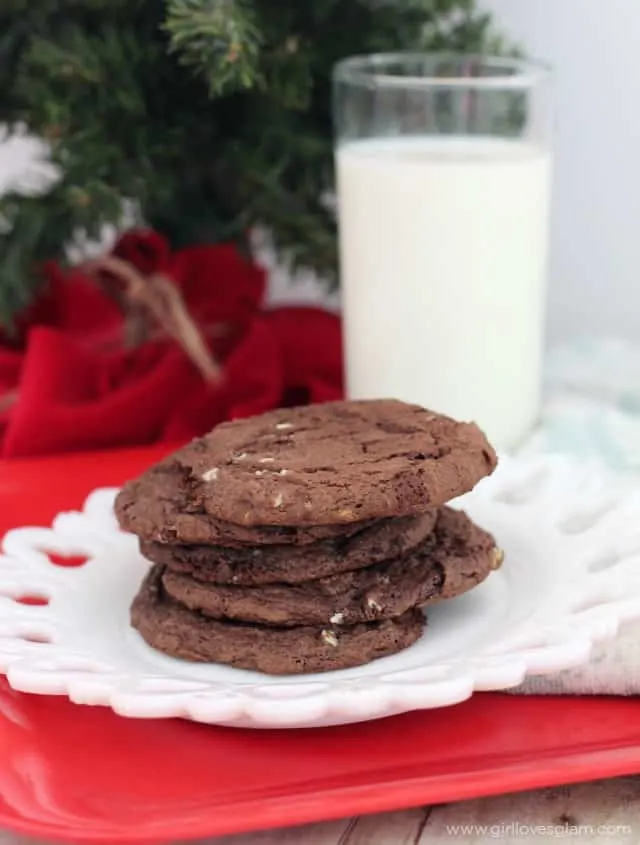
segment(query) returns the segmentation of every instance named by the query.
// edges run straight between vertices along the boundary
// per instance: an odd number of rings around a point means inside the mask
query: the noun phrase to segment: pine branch
[[[59,15],[69,20],[83,20],[92,15],[102,14],[106,11],[112,13],[124,10],[130,12],[143,7],[150,0],[35,0],[2,0],[0,7],[0,20],[32,19],[37,22],[38,18],[48,15]]]
[[[0,288],[0,324],[9,325],[12,317],[27,305],[43,281],[41,266],[48,260],[64,260],[66,247],[72,245],[77,238],[98,238],[104,224],[118,220],[122,213],[121,193],[96,181],[81,188],[72,182],[63,179],[44,195],[26,196],[11,191],[0,197],[0,253],[2,257],[2,284]]]
[[[168,0],[165,28],[170,37],[171,50],[177,54],[181,63],[191,67],[204,78],[212,95],[217,96],[225,95],[238,90],[254,88],[261,80],[259,65],[261,39],[252,8],[246,0]]]
[[[258,223],[271,228],[275,242],[294,267],[311,267],[329,282],[336,279],[336,219],[322,201],[333,186],[331,70],[334,63],[347,55],[399,49],[502,50],[488,19],[477,11],[473,0],[14,0],[0,1],[0,123],[47,138],[61,180],[42,196],[20,197],[15,191],[0,198],[0,254],[4,260],[0,284],[0,320],[7,320],[29,301],[40,280],[38,263],[60,257],[81,232],[94,237],[105,223],[120,223],[123,199],[131,200],[141,219],[159,229],[175,247],[230,238],[242,241],[248,228]]]

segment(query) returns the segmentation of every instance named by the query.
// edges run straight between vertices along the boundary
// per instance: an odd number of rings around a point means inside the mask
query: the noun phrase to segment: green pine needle
[[[46,139],[61,180],[40,193],[23,196],[15,189],[0,198],[0,322],[8,323],[33,297],[42,281],[41,266],[48,259],[64,260],[68,246],[83,237],[97,238],[105,224],[119,224],[124,200],[137,210],[140,219],[160,230],[174,247],[235,237],[242,243],[249,228],[259,223],[268,225],[282,254],[294,267],[310,267],[330,284],[337,282],[336,221],[322,200],[333,187],[331,72],[334,63],[349,54],[400,49],[504,50],[487,17],[477,11],[473,0],[130,0],[5,0],[0,5],[0,123],[10,132],[25,131]]]
[[[171,51],[177,53],[182,63],[191,67],[204,77],[213,96],[228,94],[238,90],[254,88],[260,79],[259,59],[261,38],[251,6],[241,0],[168,0],[165,28],[170,36]]]

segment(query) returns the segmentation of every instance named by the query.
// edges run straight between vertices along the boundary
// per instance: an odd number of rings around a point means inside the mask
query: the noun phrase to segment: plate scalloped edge
[[[14,689],[29,693],[66,695],[76,703],[106,705],[121,715],[142,718],[180,717],[202,722],[260,728],[321,726],[361,721],[424,708],[440,707],[458,703],[476,691],[515,688],[529,675],[561,671],[587,662],[594,643],[615,637],[620,623],[640,617],[640,490],[620,478],[604,474],[600,467],[550,455],[526,458],[502,458],[499,470],[454,504],[492,521],[517,526],[523,541],[542,550],[550,572],[541,604],[475,647],[422,663],[418,643],[406,652],[357,670],[276,679],[221,667],[220,677],[190,676],[189,664],[145,652],[128,627],[128,604],[147,566],[138,553],[135,538],[119,530],[113,514],[114,489],[97,489],[87,498],[82,511],[59,514],[51,528],[19,528],[6,534],[0,559],[0,668]],[[87,596],[113,614],[112,628],[99,629],[97,616],[82,611]],[[526,592],[526,568],[512,565],[512,603]],[[75,567],[55,566],[48,554],[88,557],[86,565]],[[19,601],[36,596],[49,603],[34,605]]]

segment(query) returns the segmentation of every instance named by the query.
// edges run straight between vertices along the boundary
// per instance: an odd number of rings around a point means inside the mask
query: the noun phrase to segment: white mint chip
[[[213,481],[217,479],[219,474],[219,467],[215,467],[203,473],[201,477],[203,481],[208,482]]]
[[[275,425],[276,430],[284,430],[293,428],[293,424],[287,422],[283,422]]]
[[[264,457],[259,460],[259,463],[273,463],[276,459],[272,457]]]
[[[367,605],[370,610],[376,613],[381,612],[383,608],[376,600],[372,598],[367,598]]]
[[[232,455],[232,459],[238,461],[240,461],[246,459],[248,455],[247,455],[246,451],[241,453],[237,453]]]
[[[283,505],[284,497],[282,493],[278,493],[274,501],[274,507],[279,508]]]
[[[334,632],[330,630],[323,629],[321,633],[321,637],[324,642],[328,645],[334,647],[338,647],[338,638]]]
[[[344,613],[340,612],[335,612],[331,617],[329,621],[333,624],[338,625],[342,624],[345,618]]]
[[[281,476],[285,476],[289,474],[289,470],[285,469],[281,469],[277,474]]]

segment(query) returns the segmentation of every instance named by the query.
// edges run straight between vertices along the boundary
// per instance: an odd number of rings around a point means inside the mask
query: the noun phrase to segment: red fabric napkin
[[[224,372],[221,382],[207,384],[179,346],[171,340],[153,338],[135,349],[123,349],[123,318],[118,308],[101,289],[78,269],[65,273],[56,265],[46,266],[47,284],[43,294],[18,325],[17,338],[0,337],[0,457],[9,458],[67,452],[185,441],[209,430],[224,420],[255,414],[282,405],[329,401],[342,397],[342,351],[340,321],[335,315],[313,307],[291,307],[264,311],[265,274],[230,245],[193,247],[172,254],[163,238],[154,232],[134,231],[123,235],[113,252],[145,273],[162,272],[174,281]]]

